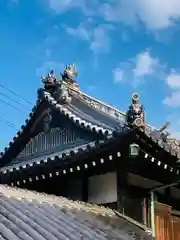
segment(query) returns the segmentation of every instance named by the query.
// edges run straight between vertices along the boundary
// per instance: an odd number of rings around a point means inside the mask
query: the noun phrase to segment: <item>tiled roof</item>
[[[129,221],[116,215],[113,210],[108,209],[94,205],[71,201],[65,198],[28,191],[14,188],[10,188],[0,184],[0,239],[5,240],[37,240],[69,240],[91,239],[93,240],[97,239],[101,240],[110,239],[116,240],[145,239],[151,239],[151,232],[147,230],[147,231],[136,226]]]
[[[116,131],[120,124],[124,124],[125,120],[125,115],[118,110],[114,108],[102,103],[97,100],[93,99],[81,92],[70,89],[71,99],[72,97],[72,103],[68,104],[59,104],[54,98],[51,94],[43,89],[39,90],[41,96],[37,103],[33,108],[32,111],[29,115],[29,119],[25,119],[25,125],[21,125],[21,129],[9,144],[9,146],[5,148],[5,152],[1,152],[0,159],[4,157],[9,150],[14,144],[15,142],[23,136],[24,132],[29,132],[32,127],[34,120],[38,115],[39,109],[43,107],[43,102],[47,102],[54,108],[64,115],[76,124],[85,129],[101,135],[107,136],[111,137],[114,131]],[[27,143],[26,141],[22,141],[20,146],[25,147],[22,145]]]
[[[115,131],[117,127],[120,123],[124,124],[124,121],[117,116],[114,115],[103,111],[103,107],[95,107],[95,102],[94,105],[89,101],[84,99],[84,95],[72,92],[71,93],[71,103],[65,104],[59,104],[50,93],[44,91],[43,94],[45,99],[55,108],[59,110],[59,111],[81,127],[88,129],[94,132],[100,133],[106,135],[111,135],[113,131]]]
[[[73,164],[73,157],[77,156],[82,157],[82,155],[91,153],[94,151],[105,151],[103,150],[111,145],[109,144],[113,144],[118,141],[119,144],[125,141],[125,137],[127,139],[128,134],[131,134],[131,129],[130,129],[126,127],[121,127],[123,128],[119,128],[119,132],[116,135],[109,137],[109,139],[102,140],[98,142],[95,141],[89,142],[86,144],[80,145],[76,147],[72,147],[64,149],[61,151],[50,154],[44,155],[37,157],[33,157],[28,159],[22,160],[16,160],[16,162],[11,162],[8,164],[0,168],[0,174],[7,174],[14,171],[20,171],[24,169],[46,163],[54,163],[59,162],[63,165],[65,162],[64,160],[69,158],[68,164],[70,165]],[[119,158],[120,153],[118,150],[116,154]],[[77,165],[76,167],[78,168],[79,163],[77,161]],[[109,157],[112,157],[110,153]],[[67,160],[66,163],[67,165]]]
[[[8,163],[11,159],[16,157],[19,152],[23,149],[28,142],[28,135],[38,115],[41,114],[41,108],[46,107],[42,105],[48,102],[51,107],[57,110],[76,124],[82,128],[95,133],[103,136],[106,138],[112,138],[114,134],[120,130],[120,126],[126,126],[125,114],[118,110],[89,96],[82,92],[78,90],[72,88],[68,86],[70,94],[71,101],[65,104],[61,104],[54,98],[52,94],[44,89],[39,89],[39,99],[36,105],[33,109],[29,116],[29,119],[26,119],[25,124],[21,127],[22,131],[18,132],[17,134],[9,144],[9,147],[6,147],[4,152],[2,152],[0,157],[2,166]],[[152,127],[146,124],[144,128],[140,129],[141,138],[152,141],[154,148],[159,147],[160,151],[162,149],[169,154],[169,156],[173,158],[173,162],[176,162],[180,157],[180,141],[173,139],[168,138],[167,141],[163,141],[163,140],[158,131]],[[13,148],[13,152],[9,150]],[[11,153],[14,153],[13,157]],[[18,145],[18,140],[20,140]]]

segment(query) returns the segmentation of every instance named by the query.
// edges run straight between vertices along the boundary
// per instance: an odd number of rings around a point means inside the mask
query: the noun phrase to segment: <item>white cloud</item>
[[[169,0],[165,2],[165,0],[110,0],[102,4],[98,4],[99,0],[90,0],[92,1],[84,0],[48,0],[49,8],[53,9],[56,13],[60,14],[66,11],[72,10],[72,9],[76,8],[82,11],[86,15],[91,15],[93,14],[97,16],[99,15],[103,17],[107,21],[112,21],[121,22],[126,24],[135,26],[141,24],[142,24],[149,30],[157,31],[158,30],[163,30],[175,25],[178,20],[180,20],[180,0]]]
[[[150,75],[156,72],[156,70],[160,65],[159,60],[156,58],[152,58],[154,57],[150,56],[149,52],[146,51],[146,52],[141,53],[137,55],[136,60],[136,65],[134,71],[135,76],[137,77]]]
[[[93,52],[97,54],[101,52],[108,52],[110,51],[110,47],[111,41],[109,34],[109,31],[114,30],[113,26],[111,25],[100,25],[95,28],[94,29],[92,33],[92,39],[91,43],[90,48]]]
[[[79,25],[78,27],[74,28],[70,27],[66,27],[66,30],[69,35],[72,35],[82,40],[90,41],[91,35],[92,35],[90,31],[88,30],[83,26]]]
[[[83,5],[83,1],[79,0],[75,1],[71,0],[48,0],[49,6],[52,9],[56,12],[59,13],[61,13],[75,7],[81,6],[82,3]],[[76,5],[75,3],[76,1]]]
[[[172,70],[170,74],[167,76],[166,80],[169,87],[173,89],[180,89],[180,74],[179,74],[174,70]]]
[[[91,0],[91,3],[90,3],[86,0],[48,0],[48,5],[50,9],[54,10],[57,14],[61,14],[62,13],[76,8],[82,11],[84,15],[91,15],[93,14],[95,9],[94,7],[96,3],[96,0]]]
[[[175,108],[180,107],[180,75],[176,70],[172,69],[171,68],[171,72],[166,76],[166,83],[171,91],[171,96],[167,96],[163,101],[163,104],[167,105],[168,107]]]
[[[83,23],[80,23],[79,26],[78,26],[74,28],[66,26],[65,27],[68,34],[76,37],[82,40],[89,42],[89,46],[92,51],[96,54],[104,52],[109,52],[111,43],[111,39],[109,35],[109,32],[115,29],[114,28],[112,25],[108,24],[104,24],[96,26],[97,27],[88,26],[87,22]]]
[[[179,127],[176,129],[172,128],[174,129],[170,129],[170,131],[171,137],[176,139],[180,140],[180,134]]]
[[[179,113],[175,112],[177,113],[174,112],[170,114],[167,117],[167,121],[170,122],[170,125],[168,130],[170,134],[170,137],[177,138],[175,139],[180,139],[180,117]]]
[[[124,71],[120,68],[115,68],[117,69],[113,70],[113,75],[114,83],[120,83],[123,79],[124,75]]]
[[[171,96],[166,97],[163,101],[164,104],[168,106],[173,108],[180,107],[180,91],[176,91],[178,92],[172,92]]]
[[[120,83],[122,82],[131,80],[131,85],[132,83],[135,87],[136,86],[141,83],[141,81],[147,77],[152,76],[150,77],[155,77],[159,76],[160,77],[163,72],[163,66],[160,62],[158,58],[156,58],[152,57],[148,51],[144,51],[146,52],[139,53],[135,58],[130,59],[127,61],[119,64],[119,68],[118,66],[115,70],[113,70],[114,79],[114,83]]]
[[[180,0],[170,0],[168,1],[160,0],[116,0],[111,3],[107,3],[103,4],[100,8],[100,13],[106,20],[111,21],[117,21],[132,25],[143,23],[147,29],[152,30],[160,30],[165,29],[174,25],[176,21],[180,19]]]
[[[180,128],[180,124],[175,122],[178,120],[179,120],[180,116],[176,116],[178,117],[174,120],[170,122],[170,126],[168,130],[168,131],[170,134],[170,138],[174,138],[180,140],[180,130],[179,130]]]

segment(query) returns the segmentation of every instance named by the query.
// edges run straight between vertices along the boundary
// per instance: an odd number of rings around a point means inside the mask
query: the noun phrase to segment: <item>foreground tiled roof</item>
[[[110,239],[124,240],[137,239],[151,239],[149,232],[141,229],[133,224],[129,221],[118,216],[111,210],[106,208],[69,200],[65,198],[42,194],[14,188],[10,188],[6,186],[0,185],[0,240],[17,240],[21,239],[26,240],[66,240],[70,239],[74,240],[83,239],[101,240]]]

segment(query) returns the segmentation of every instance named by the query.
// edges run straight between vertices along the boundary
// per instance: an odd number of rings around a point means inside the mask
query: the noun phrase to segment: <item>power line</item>
[[[32,111],[30,109],[19,101],[17,100],[13,97],[11,97],[7,94],[0,91],[0,94],[3,98],[0,98],[0,102],[14,109],[15,110],[24,114],[27,114],[27,110],[28,110]],[[0,118],[0,123],[1,123],[17,131],[18,131],[18,128],[11,122],[1,117]],[[32,103],[10,89],[9,89],[3,85],[1,84],[0,83],[0,87],[4,89],[23,100],[27,103],[32,105]],[[8,101],[5,100],[4,98],[5,98],[11,101],[12,101],[12,103]],[[17,107],[14,103],[18,104],[21,107]],[[26,112],[23,110],[26,109]]]
[[[8,91],[14,95],[18,97],[23,100],[29,104],[33,105],[33,103],[32,103],[28,100],[15,92],[12,90],[8,88],[2,84],[0,84],[0,87]]]
[[[8,121],[7,120],[0,117],[0,122],[9,127],[14,129],[14,130],[18,131],[18,130],[14,124]]]
[[[19,101],[17,100],[13,97],[9,96],[9,94],[4,93],[0,91],[0,95],[4,98],[0,98],[0,102],[14,109],[15,110],[24,114],[27,114],[27,110],[28,110],[32,111],[30,109]],[[20,95],[8,88],[2,84],[0,84],[0,87],[6,90],[12,94],[20,99],[21,99],[27,103],[28,103],[28,107],[30,105],[32,106],[33,104],[31,102]],[[15,125],[15,124],[1,117],[0,118],[0,123],[9,127],[10,128],[14,129],[15,131],[19,131],[19,130]],[[11,102],[5,100],[5,98],[11,101]],[[19,106],[18,108],[15,104],[18,104]],[[26,112],[22,110],[26,109]]]
[[[24,115],[25,113],[25,112],[18,108],[7,102],[2,99],[0,99],[0,103],[1,102],[16,110],[19,112],[23,113]]]
[[[24,105],[19,102],[16,100],[8,96],[8,95],[1,92],[0,91],[0,95],[1,95],[10,100],[22,107],[26,109],[27,110],[32,111]]]

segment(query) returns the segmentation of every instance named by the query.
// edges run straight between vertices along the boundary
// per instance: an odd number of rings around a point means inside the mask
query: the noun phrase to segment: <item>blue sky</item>
[[[123,111],[127,110],[133,92],[139,92],[147,113],[147,121],[154,126],[160,127],[167,120],[171,120],[171,132],[175,135],[180,137],[180,51],[179,43],[180,37],[180,0],[174,0],[169,1],[159,0],[75,0],[33,0],[29,1],[21,0],[0,0],[0,35],[1,39],[0,50],[0,83],[22,96],[30,102],[35,103],[37,88],[41,86],[40,76],[47,73],[50,68],[54,68],[58,76],[63,69],[64,64],[75,62],[79,72],[77,80],[82,90],[91,95],[118,108]],[[12,126],[18,129],[24,122],[32,105],[0,87],[0,104],[1,112],[0,119],[15,124]],[[0,122],[0,149],[4,148],[16,133],[16,130]],[[6,94],[15,100],[13,102],[2,94]],[[23,106],[18,105],[16,101],[20,101]],[[10,103],[11,107],[3,102]]]

